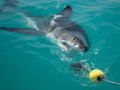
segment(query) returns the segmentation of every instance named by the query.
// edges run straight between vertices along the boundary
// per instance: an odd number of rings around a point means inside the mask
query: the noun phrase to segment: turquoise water
[[[120,86],[107,83],[104,82],[96,84],[91,83],[87,77],[76,76],[70,68],[70,64],[79,61],[83,60],[88,63],[91,69],[98,68],[104,71],[107,79],[114,81],[120,82],[120,70],[119,72],[120,64],[120,60],[119,62],[120,56],[120,1],[118,0],[61,0],[18,0],[20,1],[15,8],[6,8],[4,12],[0,14],[0,26],[23,27],[35,27],[34,23],[27,18],[23,15],[22,11],[28,12],[34,16],[44,16],[48,17],[57,13],[61,10],[67,5],[71,5],[73,9],[73,13],[71,17],[71,20],[78,22],[84,29],[88,35],[91,45],[90,49],[86,54],[82,54],[76,51],[74,57],[68,57],[67,53],[63,52],[58,46],[49,39],[43,36],[28,35],[24,34],[7,32],[8,31],[0,31],[0,90],[66,90],[91,90],[95,89],[99,90],[103,89],[114,90],[120,90]],[[3,6],[4,0],[1,0],[0,3],[1,9]]]

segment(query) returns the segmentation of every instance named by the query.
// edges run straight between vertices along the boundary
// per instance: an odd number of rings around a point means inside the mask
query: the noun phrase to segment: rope
[[[114,84],[119,85],[120,85],[120,83],[111,81],[110,80],[102,79],[103,81]]]

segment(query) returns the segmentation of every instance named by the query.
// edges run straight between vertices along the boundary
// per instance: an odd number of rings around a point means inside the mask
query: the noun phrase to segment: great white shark
[[[81,52],[85,52],[89,50],[90,45],[87,35],[83,29],[83,28],[79,27],[81,26],[75,22],[71,21],[70,18],[71,15],[73,11],[71,6],[69,5],[68,4],[65,8],[58,13],[54,15],[53,16],[50,21],[48,25],[42,30],[40,30],[38,21],[33,21],[36,23],[37,29],[35,28],[21,28],[17,27],[19,28],[9,27],[4,27],[0,26],[0,30],[4,30],[8,31],[21,33],[28,34],[37,35],[41,35],[41,34],[46,36],[50,38],[51,38],[52,35],[52,39],[56,40],[58,45],[64,50],[71,50],[75,49],[76,50],[80,50]],[[8,5],[14,7],[16,2],[16,0],[5,0],[5,5]]]

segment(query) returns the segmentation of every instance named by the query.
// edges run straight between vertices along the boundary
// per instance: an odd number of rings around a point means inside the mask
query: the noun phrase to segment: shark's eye
[[[74,38],[73,36],[73,41],[76,40],[75,36]]]
[[[77,43],[73,44],[76,45],[77,45]]]

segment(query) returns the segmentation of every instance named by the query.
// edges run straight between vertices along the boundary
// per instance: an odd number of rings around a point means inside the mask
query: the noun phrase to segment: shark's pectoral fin
[[[15,32],[27,34],[37,35],[41,35],[45,34],[45,33],[39,30],[28,28],[17,28],[5,27],[0,27],[0,30],[10,31],[11,32]]]
[[[72,13],[72,9],[71,6],[67,5],[59,14],[60,15],[62,15],[62,17],[67,18],[69,18]]]

